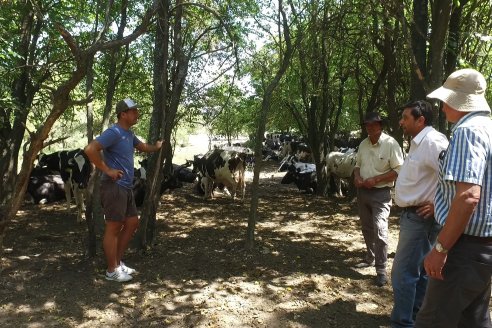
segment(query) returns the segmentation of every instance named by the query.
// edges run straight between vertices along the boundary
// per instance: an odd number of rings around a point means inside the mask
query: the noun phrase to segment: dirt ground
[[[356,269],[352,267],[364,254],[363,238],[359,230],[356,204],[347,199],[321,198],[299,192],[294,185],[280,185],[282,173],[277,173],[273,164],[261,175],[259,217],[256,229],[256,249],[250,253],[244,249],[250,199],[249,188],[245,200],[233,202],[224,194],[217,194],[214,200],[204,200],[193,194],[191,185],[162,196],[155,245],[145,256],[130,249],[125,262],[139,269],[132,282],[122,284],[104,280],[105,265],[100,244],[97,259],[88,259],[84,254],[85,224],[77,225],[74,205],[71,212],[65,210],[65,204],[25,205],[8,228],[0,265],[0,327],[7,327],[280,327],[388,327],[392,302],[391,285],[380,288],[373,285],[374,268]],[[389,271],[391,267],[397,240],[398,223],[396,209],[390,218]],[[247,172],[250,181],[253,173]]]

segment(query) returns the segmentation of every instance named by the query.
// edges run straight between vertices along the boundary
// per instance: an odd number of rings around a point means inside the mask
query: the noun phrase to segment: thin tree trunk
[[[452,5],[452,0],[437,0],[433,2],[432,13],[432,30],[430,40],[430,46],[429,57],[430,65],[429,69],[430,73],[428,86],[432,91],[440,86],[441,86],[444,76],[444,57],[446,45],[446,38],[448,34]],[[445,116],[440,115],[437,105],[434,108],[434,117],[438,117],[438,131],[445,131],[446,122],[445,121]]]
[[[411,44],[412,46],[411,53],[414,57],[420,73],[423,74],[423,78],[428,75],[427,68],[427,32],[429,23],[428,18],[428,0],[413,0],[413,23],[411,26]],[[424,82],[414,69],[411,73],[410,99],[416,100],[421,99],[425,99],[426,95],[426,91],[424,86]]]
[[[85,212],[86,223],[88,230],[86,242],[86,254],[90,257],[95,257],[97,252],[96,249],[96,241],[95,220],[93,215],[94,183],[94,179],[97,174],[94,174],[90,179],[85,191],[85,203],[86,207]],[[86,99],[93,99],[93,89],[94,75],[93,64],[94,60],[91,57],[89,60],[86,79]],[[94,134],[93,129],[93,102],[91,101],[86,105],[87,127],[87,142],[90,143],[93,139]]]
[[[268,85],[264,94],[260,114],[258,120],[258,127],[255,138],[255,163],[254,174],[252,186],[252,192],[245,246],[249,250],[254,249],[254,237],[257,218],[257,212],[259,201],[259,191],[258,187],[259,183],[259,177],[262,167],[262,143],[264,136],[267,117],[271,106],[271,100],[274,92],[290,63],[294,49],[294,47],[291,42],[290,31],[283,7],[282,0],[279,0],[279,11],[282,17],[283,33],[285,39],[286,49],[281,61],[279,68],[273,79]],[[296,41],[296,45],[299,41],[299,37]]]
[[[157,28],[155,34],[155,45],[154,68],[153,82],[154,86],[154,106],[151,118],[149,134],[149,141],[153,142],[162,137],[164,129],[165,114],[168,110],[168,72],[169,50],[169,7],[170,5],[168,0],[160,0],[157,12]],[[155,220],[160,189],[158,183],[162,178],[162,162],[165,157],[164,150],[171,142],[167,140],[159,152],[150,156],[146,192],[143,209],[141,214],[140,227],[136,235],[135,242],[138,249],[145,251],[151,243],[154,237],[155,224],[153,223]]]

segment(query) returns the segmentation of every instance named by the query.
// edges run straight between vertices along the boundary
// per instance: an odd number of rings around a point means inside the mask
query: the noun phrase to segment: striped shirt
[[[452,129],[452,135],[449,146],[445,154],[441,159],[438,186],[435,199],[435,218],[439,224],[444,225],[451,206],[452,201],[456,194],[456,182],[463,182],[481,186],[480,199],[465,229],[464,234],[482,237],[492,237],[492,121],[488,113],[480,112],[473,112],[461,118]]]

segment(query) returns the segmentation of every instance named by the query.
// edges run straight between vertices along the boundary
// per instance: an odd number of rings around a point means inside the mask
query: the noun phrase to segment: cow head
[[[191,183],[195,182],[196,178],[197,178],[197,174],[187,167],[183,165],[181,165],[173,164],[174,174],[177,178],[179,181],[184,182]]]
[[[40,153],[37,157],[37,167],[42,168],[46,168],[52,170],[60,171],[61,167],[59,152],[53,152],[55,153],[48,154]]]
[[[73,181],[78,184],[79,188],[83,189],[87,187],[90,176],[92,172],[92,165],[89,160],[87,156],[83,150],[78,150],[74,156],[69,158],[67,164],[69,170],[71,170],[71,176]]]
[[[137,207],[141,207],[143,204],[145,195],[146,187],[146,180],[138,176],[134,176],[132,190],[133,188],[133,193],[135,201]]]

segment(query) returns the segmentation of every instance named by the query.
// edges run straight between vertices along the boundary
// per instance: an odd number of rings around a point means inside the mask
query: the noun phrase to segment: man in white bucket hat
[[[451,74],[442,86],[427,96],[443,101],[442,109],[448,121],[454,124],[448,150],[440,156],[439,180],[435,200],[435,219],[442,227],[434,247],[424,260],[424,267],[430,278],[422,307],[417,315],[415,327],[492,327],[490,316],[489,302],[491,293],[492,256],[492,122],[490,116],[490,108],[485,98],[486,82],[482,74],[473,69],[462,69]]]

